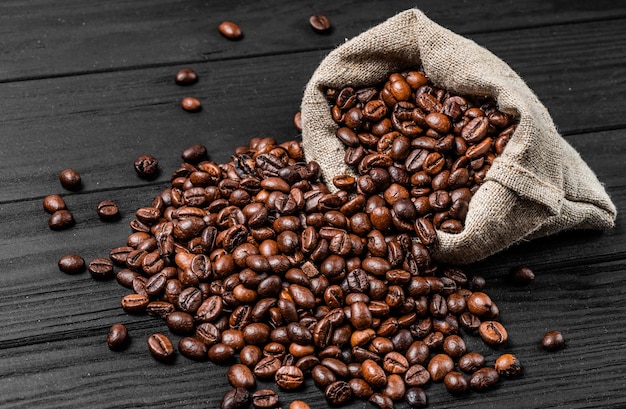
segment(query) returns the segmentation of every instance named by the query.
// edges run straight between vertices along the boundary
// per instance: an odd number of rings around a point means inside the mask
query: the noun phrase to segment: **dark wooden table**
[[[226,162],[235,147],[255,136],[270,136],[282,141],[298,137],[293,122],[306,82],[323,57],[337,45],[400,11],[417,5],[434,20],[490,49],[520,74],[548,108],[565,139],[575,147],[605,185],[619,211],[626,205],[625,167],[626,147],[626,4],[607,0],[479,0],[470,2],[337,0],[313,4],[286,1],[66,0],[59,2],[11,0],[0,4],[0,406],[10,408],[59,407],[113,408],[146,407],[216,408],[228,387],[225,367],[191,361],[179,356],[171,366],[158,363],[147,352],[145,340],[151,333],[168,330],[158,318],[127,315],[119,306],[120,297],[128,292],[115,282],[96,282],[86,273],[70,277],[55,266],[60,256],[74,251],[89,261],[124,243],[136,208],[147,205],[167,185],[185,147],[198,143],[208,145],[213,161]],[[476,337],[468,337],[469,345],[484,352],[491,363],[503,351],[516,353],[525,367],[524,378],[502,382],[496,390],[453,397],[438,383],[427,389],[431,407],[518,408],[626,408],[626,234],[623,216],[619,213],[616,228],[605,232],[569,232],[519,245],[468,268],[488,278],[487,291],[498,304],[511,342],[499,352],[482,347]],[[41,199],[51,193],[62,194],[78,222],[70,231],[50,231]],[[133,159],[147,152],[159,158],[162,174],[149,183],[138,178],[132,167]],[[104,343],[108,327],[118,321],[127,325],[133,340],[124,352],[111,352]],[[531,265],[538,277],[529,287],[514,287],[505,279],[510,268],[522,264]],[[61,188],[57,174],[68,166],[81,172],[85,188],[74,194]],[[106,198],[118,202],[123,216],[118,222],[104,223],[97,218],[95,205]],[[552,354],[538,346],[543,334],[552,329],[563,331],[567,348]],[[298,395],[319,409],[328,405],[310,381],[302,392],[281,395],[285,406]],[[329,16],[335,29],[328,35],[318,35],[308,26],[308,16],[319,11]],[[173,84],[173,74],[186,65],[199,72],[201,82],[187,89]],[[246,36],[236,43],[221,37],[215,28],[223,20],[237,21]],[[202,100],[204,111],[192,115],[180,109],[179,100],[190,94]],[[366,402],[356,402],[349,407],[370,407]]]

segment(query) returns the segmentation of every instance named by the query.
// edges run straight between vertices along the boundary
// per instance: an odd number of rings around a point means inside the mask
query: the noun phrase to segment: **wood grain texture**
[[[119,306],[120,297],[129,292],[114,281],[96,282],[86,273],[68,277],[55,266],[61,255],[76,251],[88,261],[125,242],[134,212],[165,188],[184,148],[195,143],[206,143],[215,162],[227,161],[234,148],[255,136],[271,136],[284,141],[298,136],[292,121],[308,78],[326,53],[336,45],[408,7],[419,6],[433,19],[487,47],[518,72],[546,105],[566,140],[576,148],[601,180],[620,211],[626,206],[624,89],[626,74],[626,6],[615,1],[512,1],[480,0],[455,4],[437,1],[331,1],[305,5],[295,2],[136,0],[47,2],[15,0],[0,4],[0,343],[0,407],[187,408],[216,408],[228,386],[225,366],[193,362],[180,356],[169,366],[150,358],[145,342],[150,333],[168,331],[162,320],[126,314]],[[626,325],[626,228],[620,212],[616,227],[605,232],[568,232],[518,245],[466,268],[487,278],[487,291],[497,304],[512,341],[500,349],[486,348],[476,335],[466,334],[466,342],[493,362],[501,352],[514,352],[525,366],[524,378],[506,381],[489,393],[453,397],[438,383],[427,388],[431,408],[626,408],[626,358],[623,353]],[[61,193],[78,221],[74,228],[56,233],[49,229],[41,198],[50,193]],[[151,152],[161,161],[161,176],[150,183],[139,179],[131,167],[135,156]],[[104,342],[109,326],[117,321],[127,324],[133,341],[125,351],[112,353]],[[509,269],[524,263],[534,268],[538,278],[528,287],[513,287],[506,278]],[[56,176],[66,166],[80,170],[85,186],[79,193],[63,191]],[[309,381],[301,392],[281,394],[283,406],[296,397],[308,400],[313,408],[328,407],[319,390]],[[547,353],[538,346],[542,335],[553,328],[563,332],[568,346],[557,353]],[[99,220],[94,207],[104,198],[117,201],[123,217],[108,224]],[[246,36],[236,43],[221,38],[214,27],[224,19],[238,21]],[[306,19],[319,10],[329,15],[335,27],[330,35],[313,34]],[[188,88],[175,86],[172,74],[187,64],[200,73],[200,83]],[[190,115],[177,106],[182,97],[190,94],[203,100],[204,110]],[[349,408],[373,407],[356,401]]]

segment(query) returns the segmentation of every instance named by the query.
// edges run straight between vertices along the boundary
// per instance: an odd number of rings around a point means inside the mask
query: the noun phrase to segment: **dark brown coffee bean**
[[[69,210],[58,210],[51,214],[48,220],[48,225],[50,229],[55,230],[64,230],[74,226],[75,222],[74,218],[72,214]]]
[[[560,331],[549,331],[542,337],[541,344],[544,349],[548,351],[555,351],[560,349],[564,347],[565,343],[564,337]]]
[[[449,335],[444,339],[443,344],[443,351],[453,359],[458,359],[466,353],[466,347],[465,342],[460,336],[456,335]]]
[[[393,400],[389,397],[381,393],[376,392],[369,396],[368,402],[372,405],[380,409],[393,409],[394,405]]]
[[[343,405],[347,403],[352,399],[353,395],[352,390],[350,386],[347,382],[339,380],[328,385],[325,389],[324,394],[325,398],[330,405],[335,406],[339,406]]]
[[[522,286],[527,285],[533,282],[535,278],[535,274],[529,267],[525,266],[518,266],[511,271],[510,276],[511,279],[514,284]]]
[[[150,301],[147,295],[141,294],[129,294],[121,298],[121,305],[124,310],[129,313],[140,313],[145,311],[147,306]]]
[[[455,371],[450,371],[444,378],[444,385],[447,390],[452,394],[461,394],[467,392],[469,388],[468,382],[464,375],[459,372]]]
[[[422,388],[418,387],[413,387],[408,389],[407,390],[405,396],[405,400],[411,408],[423,408],[427,406],[427,398],[426,394]]]
[[[176,84],[181,85],[190,85],[195,84],[198,80],[198,75],[193,69],[189,68],[183,68],[177,72],[174,79]]]
[[[470,388],[476,391],[482,392],[492,388],[496,386],[499,381],[499,376],[497,371],[493,368],[487,367],[479,369],[470,376],[469,383]]]
[[[332,27],[329,18],[323,14],[318,13],[309,17],[309,23],[311,27],[315,32],[322,33],[326,33],[330,31]]]
[[[224,21],[218,26],[218,30],[221,35],[230,40],[239,40],[243,37],[243,33],[240,27],[236,23],[228,21]]]
[[[508,353],[499,356],[496,360],[494,366],[499,376],[506,378],[513,378],[518,377],[522,375],[522,367],[520,362],[518,358],[512,354]]]
[[[167,316],[166,320],[166,324],[171,331],[176,334],[188,334],[193,333],[194,329],[195,329],[193,316],[187,312],[181,311],[175,311]]]
[[[200,100],[194,97],[193,97],[187,96],[189,97],[184,97],[181,101],[181,108],[186,111],[189,112],[198,112],[201,110],[202,106]]]
[[[108,333],[107,338],[107,343],[110,349],[115,350],[120,350],[124,348],[127,344],[128,338],[128,332],[126,326],[122,324],[118,323],[111,326]]]
[[[227,379],[229,383],[234,389],[239,387],[243,388],[248,389],[254,388],[256,384],[254,376],[251,370],[246,366],[242,364],[234,364],[229,367],[227,374]]]
[[[415,231],[417,235],[420,240],[424,245],[429,246],[433,244],[437,239],[437,234],[431,220],[421,217],[415,219]]]
[[[461,357],[458,362],[458,367],[464,372],[468,373],[472,373],[484,366],[485,362],[484,356],[476,352],[469,352]]]
[[[206,146],[199,144],[195,144],[197,145],[192,145],[188,147],[181,152],[181,157],[183,161],[193,164],[197,164],[206,159],[207,159],[207,150]]]
[[[54,194],[46,196],[43,200],[43,207],[45,211],[51,214],[59,210],[66,210],[66,205],[63,198],[58,195]]]
[[[81,177],[78,171],[68,168],[61,171],[59,175],[59,179],[62,186],[66,189],[74,191],[79,190],[82,186],[81,181]]]
[[[157,333],[150,336],[147,341],[149,350],[153,357],[158,360],[163,361],[168,361],[173,357],[174,353],[174,349],[172,344],[168,337],[159,333]]]
[[[104,280],[108,279],[113,278],[114,272],[112,262],[108,259],[99,257],[92,259],[88,265],[88,270],[91,275],[94,279],[100,280]]]
[[[67,254],[59,259],[58,264],[59,270],[67,274],[77,274],[82,273],[85,269],[85,263],[84,259],[80,256],[75,254]]]
[[[249,392],[244,388],[233,388],[224,394],[220,403],[220,409],[243,409],[248,408],[251,400],[251,396]]]
[[[490,297],[486,294],[482,292],[477,291],[472,293],[467,300],[467,307],[469,312],[479,317],[481,317],[488,313],[491,309],[493,303]]]
[[[193,360],[198,361],[204,361],[208,359],[207,352],[208,354],[208,349],[207,345],[198,338],[194,337],[184,337],[180,339],[178,345],[178,349],[181,354],[186,357]]]
[[[99,203],[97,207],[97,212],[100,218],[105,221],[115,220],[119,215],[119,210],[117,206],[114,202],[109,200],[106,200]]]
[[[503,325],[496,321],[483,321],[480,325],[479,329],[479,333],[481,337],[487,344],[492,345],[501,345],[507,342],[508,338],[507,332]]]
[[[293,365],[286,365],[288,366],[283,366],[278,369],[275,374],[275,381],[278,386],[283,389],[288,390],[293,390],[298,388],[302,385],[304,380],[304,376],[301,370],[297,367]]]
[[[253,370],[255,376],[260,379],[269,379],[273,378],[278,370],[281,366],[280,360],[273,356],[266,356],[258,362],[255,366]]]
[[[139,177],[146,179],[151,179],[155,178],[158,174],[159,169],[158,165],[158,161],[153,155],[145,154],[147,155],[142,155],[136,158],[134,162],[134,168]]]
[[[448,355],[442,354],[437,354],[431,358],[428,364],[428,371],[431,376],[431,380],[434,382],[438,382],[443,380],[446,374],[454,369],[454,361]]]
[[[219,342],[210,347],[208,353],[209,360],[216,363],[224,363],[233,357],[235,353],[235,349],[232,346]]]
[[[258,409],[272,409],[277,407],[279,402],[279,396],[274,390],[270,389],[261,389],[253,392],[252,395],[252,402],[253,408]]]
[[[370,359],[366,359],[362,364],[362,369],[363,379],[374,388],[383,388],[387,381],[387,377],[383,368],[376,363],[375,361]]]

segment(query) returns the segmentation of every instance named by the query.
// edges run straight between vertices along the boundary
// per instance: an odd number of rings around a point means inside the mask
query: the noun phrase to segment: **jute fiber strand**
[[[307,160],[316,160],[321,166],[324,179],[329,187],[334,176],[343,173],[354,174],[354,170],[344,163],[345,148],[335,135],[338,125],[333,121],[325,92],[325,88],[357,87],[381,83],[392,73],[421,67],[435,85],[462,95],[489,96],[495,98],[501,111],[518,115],[520,123],[504,151],[493,163],[484,182],[471,200],[464,230],[457,235],[438,231],[438,242],[430,249],[438,261],[461,264],[477,261],[521,241],[548,235],[567,229],[604,229],[614,226],[616,209],[599,180],[578,154],[559,134],[547,110],[521,78],[503,61],[481,46],[433,22],[417,9],[410,9],[399,14],[346,42],[331,52],[321,63],[306,86],[301,106],[304,150]]]

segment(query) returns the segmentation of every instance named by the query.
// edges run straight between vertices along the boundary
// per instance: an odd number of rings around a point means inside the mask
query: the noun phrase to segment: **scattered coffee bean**
[[[309,23],[313,30],[319,33],[326,33],[332,28],[330,20],[326,15],[317,13],[310,16]]]
[[[289,409],[310,409],[310,407],[306,402],[299,400],[295,400],[291,402],[289,406]]]
[[[234,364],[229,367],[227,374],[227,378],[230,385],[235,388],[240,387],[247,389],[253,388],[256,384],[254,376],[251,370],[246,366],[242,364]],[[277,396],[275,393],[271,396],[276,396],[277,401]],[[254,400],[254,394],[253,397]]]
[[[59,175],[59,179],[63,187],[69,190],[73,191],[78,190],[82,187],[81,178],[79,172],[70,168],[68,168],[61,171]]]
[[[499,356],[496,360],[494,367],[497,371],[500,376],[506,378],[513,378],[518,377],[522,375],[522,367],[520,362],[518,358],[512,354],[508,353]]]
[[[249,392],[244,388],[234,388],[224,394],[220,405],[220,409],[243,409],[248,408],[251,400],[251,396]]]
[[[236,23],[228,21],[223,21],[218,27],[218,31],[225,37],[231,40],[240,40],[243,36],[242,30]]]
[[[104,280],[109,279],[114,277],[113,263],[109,259],[98,257],[90,261],[88,265],[88,270],[91,275],[94,279],[100,280]]]
[[[501,345],[507,342],[508,338],[507,332],[503,325],[496,321],[485,321],[481,323],[479,329],[479,333],[481,337],[487,344],[492,345]]]
[[[560,349],[565,346],[565,341],[563,336],[561,332],[557,331],[549,331],[542,337],[541,344],[544,349],[548,351],[555,351]]]
[[[110,221],[116,219],[119,215],[119,210],[116,204],[112,201],[108,200],[104,200],[98,204],[97,208],[97,212],[100,218],[105,221]]]
[[[75,222],[74,218],[72,214],[69,210],[58,210],[51,214],[48,220],[48,225],[50,229],[55,230],[64,230],[74,226]]]
[[[201,110],[202,106],[200,100],[194,97],[184,97],[181,101],[181,105],[182,109],[188,112],[198,112]]]
[[[455,371],[450,371],[444,378],[444,386],[450,393],[455,394],[461,394],[467,392],[469,388],[468,382],[464,375],[459,372]]]
[[[252,401],[253,408],[258,409],[272,409],[277,407],[279,402],[279,396],[274,390],[270,389],[261,389],[253,392],[251,397]]]
[[[179,85],[190,85],[195,84],[198,80],[198,75],[193,69],[189,68],[183,68],[176,73],[175,78],[175,83]]]
[[[61,271],[67,274],[77,274],[82,273],[85,269],[85,260],[81,256],[74,254],[68,254],[61,257],[58,262],[58,266]]]
[[[407,390],[405,396],[405,400],[411,408],[422,408],[427,407],[428,403],[427,396],[425,392],[422,388],[418,387],[412,387]]]
[[[499,376],[497,371],[493,368],[487,367],[483,367],[475,372],[470,376],[469,383],[470,388],[476,391],[482,392],[491,389],[497,385],[499,381]]]
[[[158,160],[154,156],[145,154],[138,157],[134,162],[134,168],[136,172],[141,178],[148,179],[152,179],[158,175]]]
[[[207,159],[207,155],[208,151],[205,145],[196,144],[198,145],[194,145],[187,147],[189,148],[184,149],[181,155],[182,160],[188,163],[193,164],[197,164],[203,160]]]
[[[63,198],[61,196],[54,194],[45,197],[43,201],[43,206],[45,211],[50,214],[54,213],[59,210],[66,210],[66,205]]]
[[[529,267],[525,266],[521,266],[514,268],[511,272],[510,277],[512,281],[516,285],[523,286],[528,285],[533,282],[535,278],[535,274]]]
[[[298,132],[302,132],[302,123],[301,112],[299,111],[294,115],[293,122],[295,127]]]
[[[189,336],[181,338],[178,345],[178,349],[181,354],[186,357],[193,360],[198,361],[204,361],[208,359],[208,349],[205,343],[200,339],[196,337]]]
[[[111,326],[108,333],[107,338],[107,343],[110,349],[115,350],[119,350],[125,347],[127,343],[128,337],[128,332],[126,326],[122,324],[118,323]]]
[[[169,338],[163,334],[158,333],[150,336],[147,341],[149,351],[155,359],[162,361],[168,361],[173,357],[174,353],[174,349],[172,344]]]

